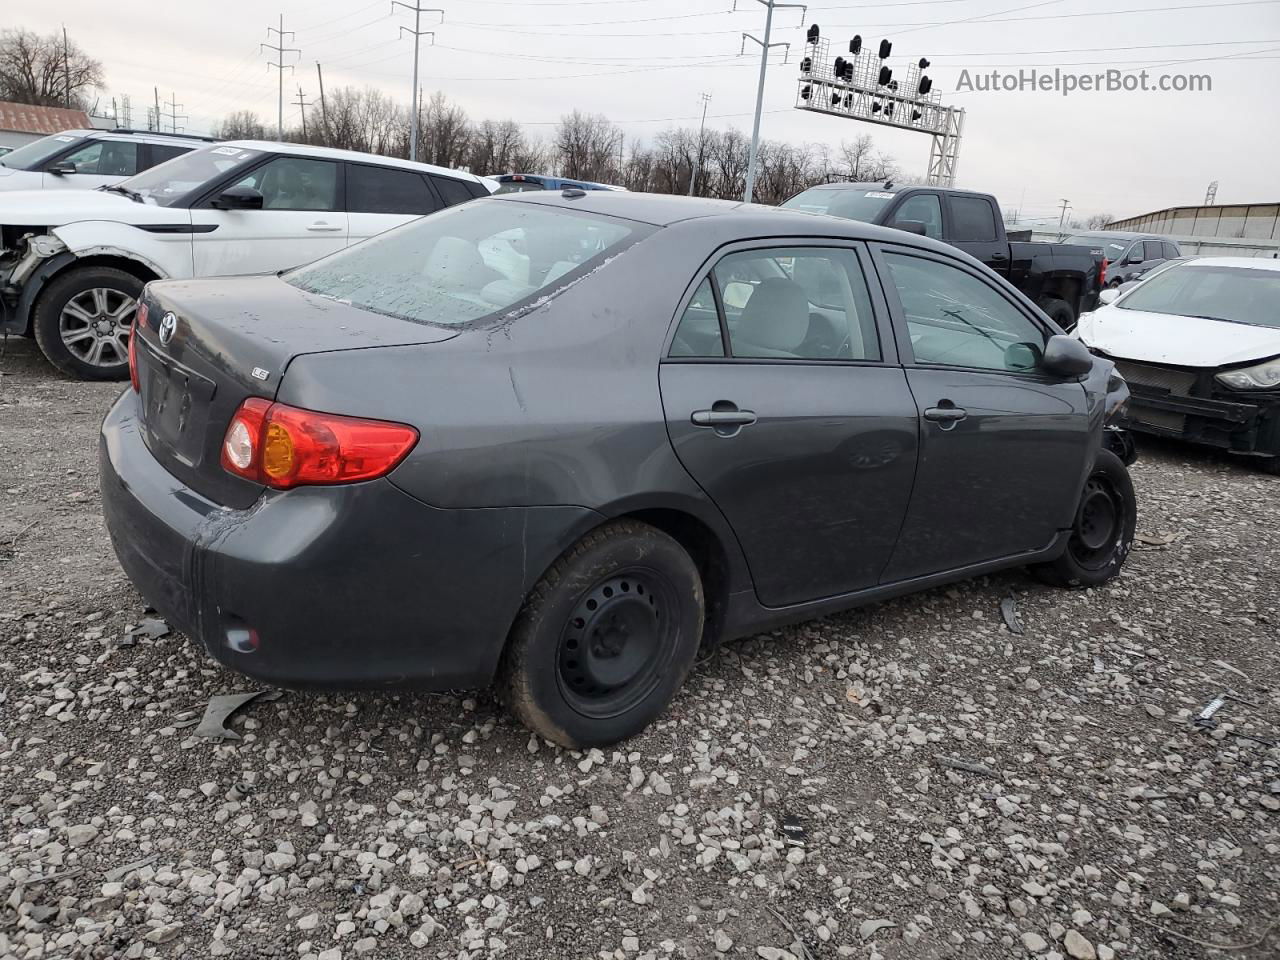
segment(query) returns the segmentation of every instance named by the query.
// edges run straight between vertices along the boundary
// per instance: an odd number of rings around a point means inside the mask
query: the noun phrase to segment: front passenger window
[[[890,252],[884,256],[905,314],[916,363],[1028,373],[1036,367],[1047,340],[1043,331],[987,282],[955,266],[940,261]]]
[[[940,240],[942,236],[942,217],[937,194],[916,194],[903,202],[894,215],[895,221],[915,221],[923,223],[926,236]]]
[[[253,171],[234,185],[252,187],[263,194],[263,210],[336,211],[338,168],[336,163],[299,157],[278,157]]]

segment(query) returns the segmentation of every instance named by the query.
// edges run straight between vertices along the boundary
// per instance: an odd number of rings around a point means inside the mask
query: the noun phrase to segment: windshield
[[[537,302],[555,295],[556,290],[603,262],[609,253],[617,254],[626,242],[640,239],[649,230],[639,224],[512,201],[488,201],[457,206],[410,223],[284,275],[287,282],[309,292],[336,299],[370,311],[417,322],[451,326],[464,324],[516,305],[547,291]]]
[[[786,208],[868,222],[873,222],[883,207],[895,197],[894,193],[873,189],[864,185],[845,189],[814,188],[803,192],[780,205]]]
[[[260,151],[222,145],[206,147],[188,152],[124,181],[119,185],[140,194],[144,201],[163,206],[170,206],[203,185],[260,156]]]
[[[45,137],[15,149],[0,157],[0,164],[13,169],[28,170],[35,170],[40,168],[46,160],[73,144],[85,140],[84,136],[69,134],[58,134]]]
[[[1117,262],[1132,241],[1127,239],[1119,239],[1086,235],[1079,235],[1067,238],[1064,242],[1067,244],[1087,246],[1102,249],[1104,257],[1110,262]]]
[[[1114,305],[1121,309],[1185,316],[1205,317],[1280,329],[1280,271],[1258,268],[1181,264],[1150,276]]]

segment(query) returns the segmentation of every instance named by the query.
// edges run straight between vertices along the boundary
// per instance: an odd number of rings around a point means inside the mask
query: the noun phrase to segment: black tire
[[[1030,570],[1043,581],[1063,588],[1078,588],[1102,585],[1117,576],[1131,549],[1135,535],[1137,508],[1132,482],[1124,463],[1110,450],[1100,449],[1085,484],[1067,548],[1059,558],[1049,563],[1033,566]]]
[[[1043,312],[1064,331],[1069,331],[1075,327],[1077,320],[1075,312],[1067,302],[1059,298],[1047,297],[1040,301],[1039,305]]]
[[[1280,476],[1280,456],[1273,456],[1262,461],[1262,468],[1265,473]]]
[[[512,630],[498,675],[499,691],[511,711],[529,728],[549,740],[571,748],[609,745],[637,734],[664,710],[690,671],[700,646],[705,608],[702,583],[696,565],[682,547],[665,533],[637,521],[616,521],[591,532],[561,556],[534,587]]]
[[[91,380],[120,380],[128,377],[127,347],[137,303],[144,285],[142,280],[120,269],[101,266],[72,267],[57,277],[40,293],[33,310],[33,333],[42,352],[57,369],[78,379]],[[103,312],[99,321],[68,320],[84,326],[64,331],[64,312],[87,298],[94,299],[94,290],[105,291],[106,309],[112,313],[122,310],[117,317]],[[88,333],[88,355],[81,355],[63,338],[82,330]],[[99,362],[91,362],[93,349],[97,343],[103,344],[98,351]]]

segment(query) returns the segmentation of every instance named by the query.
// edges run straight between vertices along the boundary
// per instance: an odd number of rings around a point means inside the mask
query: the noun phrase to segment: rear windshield
[[[502,181],[500,186],[495,193],[500,194],[536,191],[545,189],[544,185],[540,182],[528,180],[523,181]]]
[[[488,201],[458,206],[412,222],[285,275],[286,281],[304,290],[375,312],[412,321],[448,326],[461,325],[505,310],[508,315],[525,302],[541,302],[651,231],[645,225],[514,201]]]
[[[260,151],[225,145],[215,145],[190,151],[147,170],[123,182],[122,186],[140,194],[145,202],[168,207],[181,200],[189,194],[238,167],[244,166],[262,155]]]
[[[894,198],[893,193],[864,186],[847,189],[834,189],[816,188],[805,191],[780,204],[785,208],[867,222],[873,222],[885,204]]]
[[[0,165],[19,170],[39,170],[46,160],[73,144],[83,141],[85,137],[69,134],[58,134],[45,137],[15,149],[0,158]]]
[[[1222,320],[1280,329],[1280,271],[1258,268],[1181,264],[1151,275],[1114,305],[1122,309]]]
[[[1078,235],[1066,238],[1065,244],[1088,246],[1094,248],[1101,248],[1106,259],[1111,262],[1118,261],[1132,240],[1120,240],[1113,238],[1084,235]]]

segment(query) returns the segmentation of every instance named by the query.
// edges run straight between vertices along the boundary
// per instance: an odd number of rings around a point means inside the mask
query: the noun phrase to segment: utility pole
[[[707,110],[711,98],[710,94],[704,92],[700,95],[703,102],[702,116],[700,125],[696,159],[692,167],[689,191],[688,196],[693,197],[695,188],[696,179],[701,167],[704,147],[703,140]]]
[[[775,9],[792,8],[799,8],[807,13],[807,5],[795,3],[778,3],[773,0],[755,0],[767,8],[766,22],[763,40],[744,32],[742,36],[742,47],[745,52],[745,42],[749,39],[761,46],[761,60],[746,183],[745,202],[751,202],[753,197],[764,90],[769,52],[772,47],[783,46],[789,51],[789,42],[770,43],[773,13]],[[801,26],[805,20],[803,13]]]
[[[158,87],[153,87],[154,97],[155,102],[154,107],[155,124],[154,129],[158,132],[162,130],[160,104],[158,93]]]
[[[131,120],[131,107],[130,96],[124,93],[121,97],[121,112],[123,115],[123,128],[130,129],[132,125]]]
[[[303,92],[299,85],[297,104],[299,106],[301,115],[301,122],[303,142],[307,142],[305,108],[311,104],[305,101]]]
[[[267,27],[269,38],[272,33],[278,34],[276,44],[266,43],[260,43],[260,53],[263,49],[274,51],[278,57],[276,62],[268,61],[268,67],[276,67],[279,75],[278,94],[278,111],[277,140],[283,140],[283,68],[288,67],[293,73],[294,65],[286,65],[283,61],[283,54],[290,52],[300,54],[301,50],[283,46],[286,36],[290,37],[294,36],[294,31],[283,31],[283,16],[281,13],[279,21],[279,28]]]
[[[171,100],[167,102],[170,108],[169,112],[171,132],[178,133],[178,118],[184,120],[188,119],[187,115],[180,115],[176,113],[177,109],[185,105],[177,103],[175,94],[171,91]]]
[[[64,24],[63,28],[64,50],[65,103],[67,108],[72,108],[71,93],[71,81],[69,69],[69,44],[67,35],[67,31]]]
[[[433,45],[435,37],[434,32],[420,30],[420,20],[422,13],[439,13],[443,24],[445,10],[437,8],[425,8],[420,5],[420,0],[414,0],[413,5],[397,0],[392,0],[393,14],[396,6],[400,6],[413,12],[415,16],[413,29],[403,26],[399,27],[402,36],[406,31],[414,37],[414,52],[410,154],[409,159],[415,162],[417,158],[417,150],[420,106],[420,94],[418,85],[420,38],[424,35],[430,36]]]
[[[1066,213],[1069,208],[1070,201],[1066,199],[1062,199],[1061,202],[1062,207],[1060,217],[1059,232],[1062,233],[1065,220]]]
[[[324,134],[324,143],[327,147],[330,142],[329,128],[327,118],[327,108],[324,94],[323,81],[320,62],[318,60],[316,64],[320,95],[320,102],[322,110],[322,118]]]

